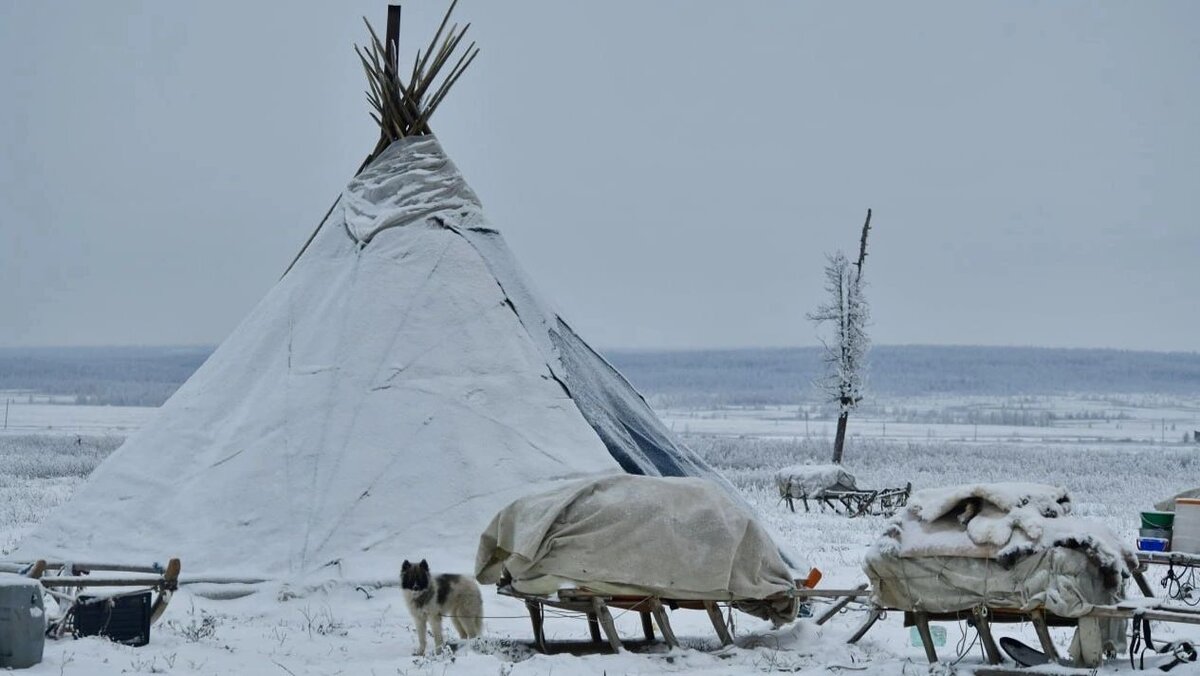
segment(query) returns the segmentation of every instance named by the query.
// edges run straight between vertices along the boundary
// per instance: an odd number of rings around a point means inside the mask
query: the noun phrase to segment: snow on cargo
[[[1136,554],[1099,521],[1072,515],[1070,497],[1063,487],[1024,483],[996,483],[967,485],[916,491],[905,509],[896,516],[866,554],[864,567],[871,584],[873,602],[882,608],[897,609],[923,617],[969,613],[982,607],[993,616],[1036,617],[1038,612],[1077,620],[1080,628],[1070,646],[1071,656],[1077,663],[1096,667],[1102,655],[1124,645],[1126,621],[1091,617],[1095,606],[1110,606],[1124,600],[1125,582],[1139,566]]]

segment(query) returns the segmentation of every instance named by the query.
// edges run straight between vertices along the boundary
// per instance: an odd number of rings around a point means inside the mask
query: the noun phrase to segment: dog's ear
[[[422,559],[419,565],[422,570],[427,572],[429,571],[429,567],[426,561],[427,560]]]
[[[412,564],[407,560],[404,560],[402,564],[402,571],[406,571],[410,568]]]

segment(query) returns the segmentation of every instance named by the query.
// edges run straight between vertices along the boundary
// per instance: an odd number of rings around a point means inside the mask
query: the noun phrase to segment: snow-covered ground
[[[1184,435],[1200,430],[1200,400],[1193,398],[1170,398],[1148,395],[1075,395],[1000,397],[972,397],[959,395],[875,400],[853,416],[849,434],[868,439],[1030,442],[1039,443],[1075,442],[1080,443],[1111,442],[1156,445],[1181,443]],[[831,438],[837,423],[828,410],[822,418],[816,406],[787,406],[729,407],[714,409],[659,410],[661,419],[678,434],[746,435],[787,438],[804,436]]]
[[[28,674],[178,673],[183,674],[620,674],[681,673],[714,674],[799,673],[928,674],[925,658],[897,617],[885,618],[855,647],[843,643],[862,615],[856,607],[819,629],[806,619],[778,631],[749,616],[736,615],[737,648],[720,650],[705,614],[687,611],[672,612],[672,623],[687,649],[634,655],[546,656],[533,654],[525,645],[531,633],[523,606],[485,590],[485,639],[441,656],[414,658],[412,625],[397,588],[298,590],[269,585],[247,598],[214,602],[183,589],[173,601],[163,623],[155,626],[151,645],[133,649],[93,638],[48,642],[44,662]],[[1200,474],[1200,445],[1180,443],[1181,432],[1161,443],[1162,418],[1182,430],[1200,423],[1190,406],[1161,401],[1140,416],[1094,420],[1090,435],[1069,436],[1066,427],[982,426],[976,442],[973,426],[887,422],[887,437],[881,437],[883,420],[853,422],[846,463],[863,487],[899,486],[910,480],[916,488],[965,482],[1024,480],[1062,484],[1072,492],[1079,512],[1105,520],[1123,539],[1135,537],[1138,511],[1166,495],[1195,485]],[[772,409],[666,412],[665,418],[688,442],[729,477],[781,535],[825,572],[824,587],[847,587],[865,580],[860,567],[863,549],[883,527],[882,517],[851,519],[827,512],[791,513],[778,500],[770,475],[782,465],[827,460],[829,441],[819,421],[810,420],[807,437],[796,407]],[[29,404],[24,412],[14,403],[11,420],[37,421],[38,429],[17,428],[0,435],[0,557],[51,508],[71,494],[92,467],[120,442],[114,433],[128,433],[153,410]],[[978,645],[963,652],[973,633],[964,626],[946,625],[947,643],[939,651],[947,664],[964,654],[956,667],[942,666],[938,673],[969,673],[982,663]],[[580,619],[550,616],[546,627],[549,638],[586,638],[586,624]],[[633,638],[641,634],[637,614],[624,614],[617,621],[622,633]],[[998,631],[1033,641],[1028,626]],[[1129,671],[1128,661],[1105,666],[1101,673]],[[1065,648],[1070,633],[1055,629],[1055,639]],[[1144,427],[1138,434],[1107,434],[1120,430]],[[1160,435],[1150,434],[1150,423],[1158,421]],[[1172,631],[1164,626],[1154,635],[1166,637]],[[902,434],[905,425],[925,425]]]
[[[60,398],[57,403],[50,397],[38,397],[32,402],[25,396],[6,399],[0,391],[0,415],[4,422],[0,424],[0,436],[39,434],[58,434],[69,435],[82,434],[127,436],[150,419],[157,409],[146,407],[118,406],[85,406],[69,405],[66,398]]]

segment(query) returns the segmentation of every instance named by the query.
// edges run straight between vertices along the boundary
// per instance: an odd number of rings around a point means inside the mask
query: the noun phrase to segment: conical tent
[[[417,134],[388,141],[347,188],[293,267],[152,420],[95,470],[88,483],[26,538],[12,559],[57,558],[75,561],[140,561],[179,555],[189,571],[245,577],[387,579],[404,558],[428,558],[467,569],[473,560],[478,536],[496,511],[520,496],[570,480],[616,472],[709,478],[735,493],[732,486],[669,433],[630,384],[539,300],[498,232],[485,220],[478,200],[432,134]]]

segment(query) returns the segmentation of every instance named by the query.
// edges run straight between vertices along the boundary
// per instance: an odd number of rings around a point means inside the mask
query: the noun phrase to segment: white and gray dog
[[[404,560],[401,571],[401,586],[408,609],[415,623],[418,636],[418,645],[413,654],[423,655],[426,648],[426,623],[431,624],[435,650],[440,650],[443,645],[442,616],[450,617],[459,635],[464,639],[477,638],[482,630],[482,599],[478,585],[468,576],[453,574],[432,575],[425,559],[416,564]]]

